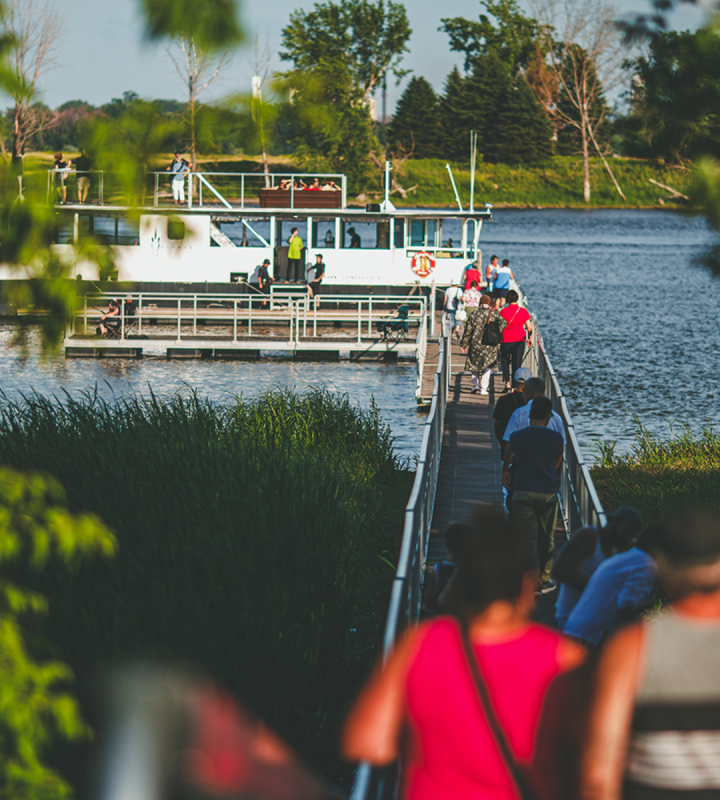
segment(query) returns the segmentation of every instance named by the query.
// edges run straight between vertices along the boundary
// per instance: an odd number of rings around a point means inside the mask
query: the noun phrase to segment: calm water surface
[[[666,212],[632,211],[496,210],[496,223],[484,225],[482,240],[484,264],[492,253],[509,260],[539,318],[547,346],[573,414],[582,447],[589,448],[597,438],[617,440],[619,450],[628,451],[634,439],[636,414],[652,432],[665,436],[685,422],[695,429],[708,420],[720,427],[720,392],[718,381],[720,282],[691,262],[715,239],[703,220]],[[220,404],[239,394],[249,398],[277,385],[302,389],[321,385],[346,394],[366,408],[374,397],[396,436],[398,453],[410,457],[419,451],[424,417],[415,411],[415,364],[300,363],[276,359],[258,362],[172,361],[152,357],[136,360],[53,358],[42,364],[35,356],[23,362],[11,344],[12,327],[0,328],[0,388],[11,397],[31,391],[60,396],[66,391],[75,396],[94,387],[106,399],[154,393],[165,396],[194,390]]]

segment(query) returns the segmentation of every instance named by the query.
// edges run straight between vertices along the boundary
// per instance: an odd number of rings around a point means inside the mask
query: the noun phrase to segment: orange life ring
[[[417,253],[412,257],[411,264],[412,271],[421,278],[426,278],[434,271],[436,264],[435,259],[431,253],[424,251],[422,251]]]

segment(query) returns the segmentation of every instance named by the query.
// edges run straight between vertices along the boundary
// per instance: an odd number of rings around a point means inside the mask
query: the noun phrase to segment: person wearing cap
[[[185,180],[185,176],[189,171],[189,164],[177,150],[174,154],[174,158],[171,164],[166,167],[166,171],[173,173],[173,177],[171,182],[173,197],[174,204],[183,204],[185,200],[184,186]]]
[[[456,314],[462,302],[462,298],[463,294],[460,288],[460,280],[454,279],[451,285],[445,292],[444,297],[443,310],[453,339],[460,336],[461,323],[456,319]]]
[[[616,553],[627,551],[640,533],[643,526],[642,518],[638,511],[625,505],[609,515],[604,526],[591,525],[583,527],[573,533],[560,552],[553,565],[552,576],[560,585],[555,614],[558,626],[562,631],[568,618],[586,587],[591,576],[604,561]]]
[[[610,630],[626,622],[638,609],[646,606],[652,598],[654,585],[658,570],[653,555],[656,543],[657,528],[648,528],[628,550],[605,559],[592,574],[578,601],[570,612],[563,626],[563,632],[591,647],[599,645]]]
[[[720,793],[720,518],[716,511],[696,510],[671,518],[658,527],[655,552],[661,585],[671,600],[663,613],[644,619],[620,631],[609,641],[598,662],[586,736],[580,764],[580,797],[584,800],[659,798],[718,798]]]
[[[320,291],[320,286],[325,274],[325,265],[322,258],[322,255],[318,253],[315,257],[317,261],[311,267],[309,272],[314,274],[308,285],[308,289],[310,298],[315,300],[316,305],[319,304],[318,296]]]
[[[495,435],[500,445],[501,451],[501,459],[504,454],[507,443],[503,441],[503,435],[510,419],[515,410],[525,405],[525,400],[523,392],[525,381],[533,377],[529,368],[521,367],[514,373],[515,385],[514,391],[497,399],[493,413],[493,423]]]
[[[270,260],[266,258],[263,261],[257,272],[258,290],[263,294],[268,295],[273,281],[269,274]],[[267,300],[263,300],[262,306],[267,306]]]

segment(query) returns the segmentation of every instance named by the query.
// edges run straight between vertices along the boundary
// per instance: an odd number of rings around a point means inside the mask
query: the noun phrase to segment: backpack
[[[481,345],[496,346],[502,342],[502,335],[497,321],[490,321],[492,311],[489,311],[487,321],[484,328],[481,340]]]

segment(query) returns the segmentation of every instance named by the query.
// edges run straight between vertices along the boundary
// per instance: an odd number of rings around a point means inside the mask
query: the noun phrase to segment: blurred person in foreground
[[[501,508],[485,506],[468,522],[460,546],[460,565],[442,596],[457,616],[443,616],[410,629],[365,688],[346,722],[342,748],[347,758],[386,766],[402,755],[400,797],[410,800],[454,800],[473,797],[488,800],[514,800],[522,795],[519,785],[532,785],[536,798],[572,798],[572,773],[567,758],[578,735],[571,721],[582,703],[572,692],[573,680],[585,658],[584,649],[553,631],[531,621],[537,577],[532,550],[524,533],[507,521]]]
[[[671,600],[670,608],[649,620],[640,621],[617,634],[608,644],[599,661],[582,765],[581,798],[588,800],[691,798],[698,800],[720,797],[720,518],[716,511],[695,510],[672,518],[659,527],[656,551],[660,581]]]
[[[598,567],[607,559],[617,553],[627,551],[641,532],[643,525],[642,517],[636,509],[624,505],[608,516],[605,526],[591,525],[583,527],[575,531],[563,547],[554,562],[552,569],[552,576],[560,585],[555,614],[558,627],[562,630],[568,618],[586,587],[590,578]]]

